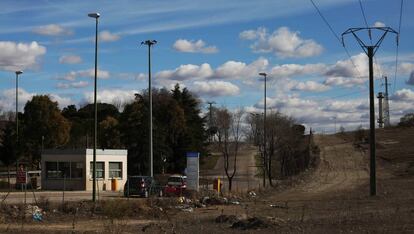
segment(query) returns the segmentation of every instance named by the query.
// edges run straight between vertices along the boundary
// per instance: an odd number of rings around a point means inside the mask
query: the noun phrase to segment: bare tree
[[[242,136],[242,119],[244,114],[243,110],[238,110],[232,113],[225,108],[220,108],[216,110],[217,137],[219,149],[223,155],[224,163],[224,168],[226,175],[228,179],[228,188],[230,192],[232,188],[232,181],[236,173],[237,169],[237,159],[240,143]]]
[[[264,184],[265,184],[266,177],[270,185],[273,186],[273,180],[278,173],[281,177],[297,173],[297,167],[302,167],[303,156],[297,154],[301,145],[300,141],[303,135],[304,127],[295,123],[295,120],[278,112],[272,112],[267,116],[266,125],[266,149],[264,148],[263,125],[263,116],[258,114],[253,114],[245,119],[250,127],[249,137],[256,146],[258,146],[262,161],[263,176]]]

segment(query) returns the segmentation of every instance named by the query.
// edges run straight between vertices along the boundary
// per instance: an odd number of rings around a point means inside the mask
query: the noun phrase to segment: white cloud
[[[54,101],[58,102],[59,106],[60,109],[64,109],[63,108],[68,106],[69,105],[73,105],[74,103],[74,101],[70,98],[66,97],[62,97],[56,94],[49,94],[49,98],[50,97],[52,101]]]
[[[330,86],[342,86],[350,88],[350,87],[359,86],[367,82],[368,81],[367,79],[359,78],[338,77],[337,77],[328,77],[324,82],[325,85]]]
[[[165,79],[180,80],[197,79],[201,79],[210,77],[213,75],[213,71],[210,65],[206,63],[205,63],[201,65],[195,65],[191,64],[181,65],[177,68],[174,70],[167,70],[159,72],[154,76],[158,79]]]
[[[300,123],[319,131],[326,130],[324,131],[333,132],[336,124],[338,129],[341,125],[350,130],[354,129],[360,125],[367,126],[369,122],[369,102],[368,98],[361,98],[341,100],[330,99],[328,98],[319,100],[303,98],[298,96],[279,95],[278,97],[267,97],[267,111],[279,111],[294,118]],[[402,89],[395,92],[390,99],[390,108],[391,118],[394,123],[398,121],[404,114],[414,112],[414,107],[412,104],[414,101],[414,91],[410,89]],[[264,102],[262,99],[252,107],[246,108],[257,113],[263,112]],[[378,102],[375,98],[375,105],[377,108]],[[376,117],[378,119],[378,113],[375,113]]]
[[[350,57],[353,59],[340,60],[338,61],[328,69],[325,75],[331,77],[357,77],[361,76],[368,77],[368,58],[364,53],[360,53],[360,54]]]
[[[328,67],[326,71],[323,75],[327,77],[324,83],[326,85],[332,86],[335,85],[339,86],[352,87],[356,85],[361,85],[368,81],[369,70],[368,61],[368,57],[363,53],[353,56],[349,59],[337,61],[334,65]],[[380,74],[382,69],[380,65],[374,63],[374,74]]]
[[[177,68],[173,70],[168,70],[160,71],[155,75],[156,79],[167,79],[181,81],[188,80],[192,79],[192,80],[196,79],[200,80],[205,79],[245,79],[249,78],[249,79],[258,77],[258,73],[266,69],[268,65],[268,59],[260,58],[248,64],[242,62],[234,61],[228,61],[218,67],[214,71],[208,63],[206,63],[199,65],[195,65],[191,64],[181,65]]]
[[[80,56],[74,55],[64,55],[59,58],[59,63],[64,64],[77,64],[82,62],[82,60]]]
[[[240,33],[239,36],[241,39],[248,40],[253,40],[259,37],[259,35],[263,35],[264,32],[265,34],[265,30],[264,28],[260,28],[257,30],[246,30]],[[262,34],[259,33],[263,32],[262,33]]]
[[[36,42],[26,43],[17,43],[9,41],[0,41],[0,70],[12,71],[21,70],[32,69],[38,66],[39,59],[46,53],[46,48],[40,45]]]
[[[81,77],[85,77],[94,78],[95,71],[92,67],[92,69],[76,71],[72,71],[59,78],[60,79],[71,81],[73,81],[77,79],[75,78]],[[110,75],[109,71],[101,70],[98,69],[98,70],[97,74],[99,79],[107,79],[111,76]]]
[[[323,74],[326,70],[327,66],[324,64],[307,64],[303,65],[297,64],[282,64],[284,65],[279,65],[272,67],[270,74],[271,77],[275,77],[288,78],[296,76],[305,75],[319,74]]]
[[[128,103],[134,100],[135,96],[136,93],[140,93],[136,90],[132,90],[114,89],[103,89],[105,90],[100,90],[97,94],[97,101],[103,103],[119,103],[123,104]],[[84,93],[85,102],[91,103],[93,102],[94,94],[93,92],[88,92]]]
[[[73,104],[73,102],[70,98],[62,97],[56,94],[42,94],[30,93],[25,90],[21,88],[18,89],[19,94],[19,98],[18,102],[19,106],[18,105],[19,112],[23,112],[24,110],[24,106],[25,106],[27,102],[31,100],[33,96],[38,95],[48,95],[51,99],[53,101],[57,101],[59,105],[60,109],[68,105]],[[15,89],[8,89],[1,92],[0,93],[0,110],[5,111],[14,111],[16,106],[15,101]]]
[[[376,21],[373,26],[376,27],[385,27],[386,26],[385,23],[378,21]]]
[[[202,40],[192,41],[184,39],[179,39],[174,43],[173,48],[178,51],[180,52],[195,53],[217,53],[218,51],[217,47],[215,46],[206,46],[206,43]]]
[[[352,128],[353,129],[362,123],[368,123],[368,110],[367,99],[339,100],[313,100],[299,97],[285,96],[280,96],[282,97],[268,98],[267,97],[268,111],[279,111],[287,115],[291,116],[298,121],[298,123],[303,124],[315,130],[321,131],[324,129],[333,133],[336,121],[337,128],[342,125],[348,128]],[[263,112],[263,100],[255,105],[257,112]]]
[[[405,63],[400,63],[398,67],[398,69],[399,73],[405,75],[405,74],[409,74],[414,71],[414,63],[403,62]]]
[[[263,53],[273,53],[281,58],[299,58],[315,56],[321,54],[324,48],[321,45],[310,39],[303,39],[299,36],[299,32],[290,31],[289,27],[281,27],[275,31],[271,34],[268,33],[266,28],[260,27],[256,30],[250,30],[244,31],[239,34],[240,38],[247,40],[256,40],[251,46],[254,52]]]
[[[260,58],[249,64],[247,64],[242,62],[234,61],[229,61],[223,64],[216,69],[214,76],[214,78],[234,78],[249,79],[256,78],[260,75],[257,74],[266,70],[269,63],[267,59],[263,58]]]
[[[238,95],[240,91],[239,87],[229,82],[221,81],[211,81],[207,82],[203,81],[197,81],[193,83],[192,92],[193,90],[193,92],[202,96],[208,96],[212,97],[223,96],[233,96]]]
[[[394,101],[398,101],[413,102],[414,100],[414,92],[410,89],[402,89],[397,91],[389,98]]]
[[[345,100],[337,101],[339,100],[334,100],[327,102],[326,103],[322,108],[323,111],[339,113],[352,113],[357,111],[357,109],[360,110],[367,110],[368,106],[367,100],[357,99],[353,99],[355,100]]]
[[[7,90],[3,90],[0,94],[0,110],[8,111],[11,110],[15,110],[16,104],[15,99],[16,89],[5,89]],[[23,110],[24,106],[28,100],[30,100],[34,94],[30,93],[25,90],[19,87],[18,92],[19,96],[18,103],[18,108],[19,112]]]
[[[33,30],[34,33],[42,35],[52,36],[56,36],[71,35],[73,32],[62,27],[62,26],[55,24],[50,24],[48,25],[40,26],[34,29]]]
[[[326,91],[330,89],[330,87],[324,84],[319,83],[314,81],[308,81],[304,82],[299,82],[298,84],[294,86],[292,90],[302,91],[317,92],[321,92]]]
[[[99,37],[98,41],[107,42],[111,42],[116,41],[120,39],[120,36],[116,34],[112,34],[112,33],[106,30],[104,31],[103,31],[99,33]]]
[[[80,82],[65,83],[61,82],[56,85],[57,88],[62,89],[79,88],[83,88],[87,86],[88,86],[89,83],[85,81],[78,81]]]

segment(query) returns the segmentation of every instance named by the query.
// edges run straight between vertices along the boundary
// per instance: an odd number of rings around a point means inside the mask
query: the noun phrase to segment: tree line
[[[281,113],[272,111],[267,115],[266,126],[264,126],[263,115],[251,113],[247,114],[241,109],[232,111],[224,107],[214,108],[203,118],[201,111],[201,101],[186,88],[181,88],[178,84],[171,90],[163,89],[153,89],[153,116],[154,172],[183,173],[186,166],[186,151],[196,151],[201,153],[201,162],[208,154],[207,149],[208,143],[214,145],[213,149],[221,152],[224,164],[224,170],[229,182],[229,190],[232,185],[232,180],[237,173],[237,157],[245,143],[257,146],[258,152],[258,166],[265,181],[272,185],[274,179],[281,179],[297,174],[311,166],[314,160],[312,153],[315,149],[310,137],[304,135],[305,127],[299,124],[292,118]],[[89,104],[79,107],[70,105],[60,110],[58,104],[46,95],[37,95],[25,104],[23,113],[19,113],[19,128],[17,133],[13,112],[6,113],[2,118],[8,118],[0,136],[0,160],[9,167],[19,161],[29,162],[33,169],[38,167],[43,149],[70,149],[89,148],[93,147],[94,121],[94,104]],[[133,101],[124,104],[122,111],[117,104],[98,103],[98,127],[97,148],[116,149],[122,148],[128,150],[128,174],[145,175],[149,172],[149,112],[148,89],[140,93],[135,94]]]
[[[11,166],[18,161],[28,162],[32,168],[37,168],[40,162],[41,152],[45,149],[62,149],[89,148],[93,147],[94,121],[94,104],[88,104],[78,108],[74,105],[70,105],[60,110],[57,102],[53,101],[46,95],[36,95],[24,105],[24,113],[18,113],[19,125],[17,132],[14,113],[4,113],[3,118],[10,121],[3,121],[3,130],[0,136],[0,158],[4,165]],[[159,173],[163,170],[173,173],[182,173],[186,165],[186,151],[199,151],[203,156],[206,152],[205,145],[207,135],[205,129],[205,121],[201,114],[201,101],[187,89],[176,85],[173,90],[161,89],[154,89],[152,93],[153,97],[153,117],[154,127],[153,131],[154,151],[154,172]],[[98,103],[98,116],[97,147],[105,149],[117,149],[122,148],[128,150],[128,171],[132,174],[147,174],[149,170],[149,112],[148,91],[144,90],[141,94],[135,94],[134,100],[125,104],[122,112],[114,104]]]

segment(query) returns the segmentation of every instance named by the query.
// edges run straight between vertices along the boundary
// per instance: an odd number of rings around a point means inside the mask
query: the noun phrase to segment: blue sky
[[[159,41],[152,50],[154,86],[170,88],[177,82],[196,93],[204,101],[215,101],[216,105],[232,108],[244,108],[249,112],[263,112],[263,81],[258,77],[259,72],[268,72],[267,99],[269,111],[277,111],[293,116],[300,122],[319,131],[334,131],[335,123],[349,129],[368,124],[368,59],[353,37],[347,35],[345,42],[351,58],[346,53],[341,44],[323,21],[309,0],[276,1],[272,0],[245,1],[191,0],[163,1],[54,1],[48,0],[24,1],[5,1],[0,2],[0,88],[0,111],[14,110],[15,70],[24,70],[19,83],[20,107],[35,94],[48,94],[59,103],[61,108],[71,104],[81,105],[92,100],[94,55],[94,19],[87,17],[87,13],[99,11],[99,60],[98,99],[104,102],[117,103],[130,101],[135,93],[147,87],[147,48],[139,44],[142,40],[153,39]],[[412,103],[414,99],[414,49],[410,43],[414,40],[414,16],[408,13],[414,9],[414,2],[404,0],[399,49],[399,61],[395,77],[396,38],[389,33],[375,56],[376,93],[384,89],[382,75],[388,75],[390,83],[390,109],[392,122],[396,122],[403,114],[414,111]],[[366,27],[358,0],[313,0],[338,36],[351,27]],[[388,0],[360,0],[369,26],[390,26],[398,32],[401,2]],[[380,35],[373,33],[373,41]]]

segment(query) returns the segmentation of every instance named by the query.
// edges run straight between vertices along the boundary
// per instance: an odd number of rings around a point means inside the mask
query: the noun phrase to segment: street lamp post
[[[148,40],[141,42],[141,45],[147,45],[148,47],[148,85],[149,105],[149,110],[150,114],[149,119],[149,139],[150,163],[149,168],[150,172],[150,176],[153,177],[153,128],[152,107],[152,97],[151,76],[151,46],[155,45],[158,42],[155,40]]]
[[[93,190],[92,199],[94,203],[96,200],[96,157],[97,137],[97,59],[98,39],[98,19],[101,15],[98,13],[89,13],[88,16],[95,19],[96,23],[95,32],[95,61],[94,82],[94,127],[93,148]]]
[[[19,71],[21,70],[15,72],[16,76],[16,117],[15,115],[16,123],[16,143],[18,143],[19,136],[19,132],[18,115],[18,76],[23,73],[23,71]]]
[[[267,157],[266,142],[267,138],[266,133],[266,86],[267,74],[263,72],[261,73],[259,73],[259,75],[264,77],[264,111],[263,126],[264,142],[263,146],[264,144],[264,173],[263,177],[264,177],[263,181],[263,185],[265,188],[265,181],[267,162]]]

